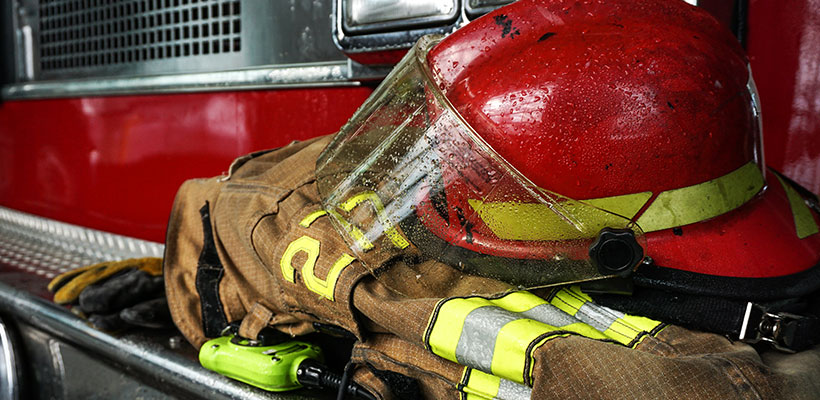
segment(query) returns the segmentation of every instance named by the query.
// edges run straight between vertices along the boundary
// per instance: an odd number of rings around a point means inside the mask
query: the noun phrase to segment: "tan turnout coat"
[[[750,346],[716,335],[664,324],[651,332],[641,332],[630,345],[588,338],[571,332],[546,332],[531,349],[511,349],[525,354],[524,375],[498,378],[433,354],[429,333],[434,319],[441,329],[455,329],[436,317],[446,293],[416,293],[415,299],[399,296],[384,287],[357,260],[321,210],[314,175],[315,161],[331,137],[323,137],[239,158],[231,167],[229,177],[188,180],[179,190],[169,223],[164,268],[167,295],[174,320],[187,339],[197,348],[224,322],[241,321],[240,335],[253,338],[266,325],[295,336],[314,331],[314,322],[341,327],[359,338],[352,355],[359,364],[354,379],[383,398],[399,398],[408,394],[383,372],[396,372],[415,379],[422,395],[427,398],[552,398],[674,398],[743,399],[820,398],[820,348],[789,355],[770,350],[760,354]],[[433,263],[410,267],[394,260],[390,268],[405,269],[408,281],[423,274],[430,279],[445,279],[454,271],[446,266]],[[206,312],[201,301],[202,294],[213,297]],[[208,245],[207,229],[212,239]]]

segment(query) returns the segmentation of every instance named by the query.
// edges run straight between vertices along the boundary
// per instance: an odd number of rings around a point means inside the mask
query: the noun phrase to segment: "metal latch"
[[[794,329],[787,329],[788,326],[807,318],[802,316],[783,312],[771,313],[759,305],[748,301],[738,340],[748,343],[766,342],[771,344],[777,349],[781,351],[793,353],[795,352],[790,345],[793,341]]]

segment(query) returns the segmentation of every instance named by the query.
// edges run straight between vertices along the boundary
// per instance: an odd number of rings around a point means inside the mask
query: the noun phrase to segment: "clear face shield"
[[[497,154],[462,118],[435,84],[426,65],[427,51],[439,41],[427,36],[420,40],[334,139],[317,161],[316,172],[318,189],[325,209],[360,261],[389,288],[406,296],[495,294],[511,290],[528,289],[628,275],[643,259],[645,243],[642,230],[629,219],[538,187]]]

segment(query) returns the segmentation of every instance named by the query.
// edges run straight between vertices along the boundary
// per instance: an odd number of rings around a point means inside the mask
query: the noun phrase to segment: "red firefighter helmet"
[[[707,13],[682,1],[642,0],[607,1],[521,0],[472,22],[436,44],[432,39],[423,39],[347,125],[316,164],[320,190],[327,209],[348,214],[364,200],[350,200],[351,193],[374,195],[377,218],[354,212],[338,220],[363,262],[375,265],[397,254],[369,248],[381,237],[406,254],[426,253],[468,272],[527,287],[628,275],[644,254],[648,255],[630,278],[643,289],[633,297],[597,296],[600,301],[618,308],[719,331],[723,329],[694,321],[719,298],[719,307],[802,297],[820,288],[818,217],[799,187],[764,168],[757,95],[745,55],[734,37]],[[656,303],[672,298],[686,304],[662,310]],[[601,257],[626,267],[601,270]]]
[[[702,275],[738,278],[772,278],[804,273],[816,265],[820,256],[817,215],[811,212],[794,189],[775,174],[764,174],[756,94],[746,58],[736,39],[706,12],[679,1],[644,0],[593,2],[561,1],[522,1],[495,12],[459,30],[432,49],[427,57],[435,79],[456,110],[493,149],[536,185],[633,219],[646,234],[647,252],[657,266]]]

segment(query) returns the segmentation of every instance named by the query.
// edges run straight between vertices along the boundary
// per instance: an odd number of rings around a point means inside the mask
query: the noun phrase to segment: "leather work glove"
[[[172,325],[164,290],[161,258],[139,258],[113,262],[104,262],[71,270],[56,277],[49,283],[48,290],[54,293],[54,302],[63,305],[74,304],[73,311],[86,318],[98,329],[112,331],[133,327],[164,328]]]

